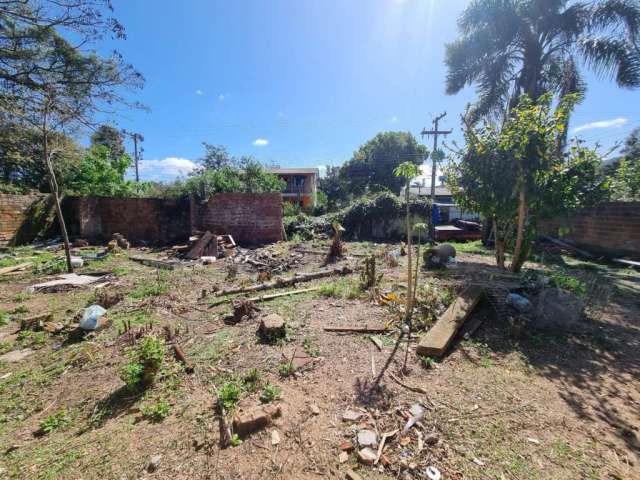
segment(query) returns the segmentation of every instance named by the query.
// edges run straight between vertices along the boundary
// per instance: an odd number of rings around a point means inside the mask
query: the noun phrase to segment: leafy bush
[[[65,428],[71,424],[71,419],[70,419],[66,410],[60,410],[54,414],[50,415],[40,422],[39,426],[40,428],[40,432],[45,435],[49,434],[57,430]]]
[[[268,384],[264,387],[259,399],[263,403],[270,403],[275,400],[280,396],[281,390],[276,386]]]
[[[295,368],[291,362],[283,362],[278,365],[278,371],[281,377],[288,377],[294,374],[295,370]]]
[[[133,391],[148,387],[153,383],[163,361],[165,350],[165,345],[162,340],[152,336],[146,336],[140,341],[136,347],[129,352],[129,360],[120,370],[120,377],[125,383],[128,389]]]
[[[164,399],[160,399],[155,402],[150,404],[144,405],[140,409],[143,416],[153,422],[159,422],[163,420],[170,415],[170,406],[168,402]]]
[[[234,382],[227,382],[223,384],[218,393],[218,399],[219,405],[223,407],[227,411],[233,411],[239,401],[242,392],[240,387]]]

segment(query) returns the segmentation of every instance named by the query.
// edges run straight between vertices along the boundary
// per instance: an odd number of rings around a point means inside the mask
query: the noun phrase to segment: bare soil
[[[376,292],[362,292],[357,274],[300,284],[299,289],[324,285],[321,290],[260,303],[258,315],[235,324],[224,323],[231,311],[228,302],[209,309],[216,288],[252,284],[259,274],[251,264],[241,263],[234,279],[229,279],[229,260],[164,272],[133,262],[123,253],[87,265],[84,270],[116,272],[106,288],[125,297],[101,319],[101,330],[81,338],[71,333],[19,335],[19,319],[51,311],[55,322],[70,322],[96,298],[92,288],[45,294],[25,294],[23,288],[46,278],[28,272],[0,280],[0,309],[9,312],[10,323],[0,327],[0,353],[31,347],[36,352],[16,363],[0,362],[0,479],[288,479],[343,478],[350,468],[366,479],[427,478],[426,467],[435,466],[445,479],[640,479],[640,294],[640,276],[629,270],[559,258],[553,266],[585,285],[588,308],[583,330],[566,335],[526,331],[515,339],[505,318],[485,302],[473,313],[486,319],[470,340],[457,340],[446,357],[438,361],[423,360],[414,353],[416,336],[409,341],[408,374],[401,373],[407,341],[399,338],[400,310],[379,301],[379,293],[403,295],[406,256],[394,268],[378,258],[382,281]],[[164,324],[178,330],[179,341],[196,370],[189,375],[168,349],[155,386],[141,393],[129,393],[118,374],[129,347],[122,333],[126,321],[136,326],[152,324],[151,333],[161,337]],[[433,299],[423,305],[417,325],[428,325],[469,282],[510,283],[494,266],[489,251],[460,247],[457,266],[442,272],[420,272],[420,284],[428,283]],[[261,393],[266,385],[278,387],[282,416],[271,426],[244,438],[238,446],[219,449],[218,393],[228,382],[243,388],[237,410],[259,405]],[[410,407],[419,402],[425,409],[424,417],[402,437],[397,434],[387,440],[383,459],[375,466],[362,465],[353,450],[345,463],[339,463],[340,444],[355,441],[357,431],[366,427],[381,434],[404,428]],[[291,271],[314,271],[323,265],[328,245],[321,242],[314,245],[276,244],[263,250],[292,264]],[[257,335],[260,314],[279,313],[287,322],[287,338],[267,343]],[[324,332],[325,326],[361,326],[390,325],[380,351],[368,335]],[[363,252],[398,248],[355,242],[347,245],[348,256],[338,262],[357,268]],[[280,365],[304,350],[314,361],[287,377],[282,376]],[[148,410],[162,402],[169,406],[164,419],[153,419]],[[41,434],[42,421],[63,418],[50,433]],[[528,263],[529,270],[549,271],[549,261]],[[346,409],[362,413],[359,421],[343,421]],[[257,368],[258,382],[249,386],[242,379]],[[278,431],[281,443],[272,445],[272,431]],[[427,394],[413,392],[405,386],[422,388]],[[148,464],[158,455],[155,471]]]

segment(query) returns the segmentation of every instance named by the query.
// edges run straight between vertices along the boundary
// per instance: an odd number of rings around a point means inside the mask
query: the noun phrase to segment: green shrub
[[[295,370],[294,365],[290,362],[283,362],[278,365],[278,371],[281,377],[288,377],[294,374]]]
[[[309,337],[305,337],[303,340],[303,347],[306,353],[311,357],[318,357],[320,353],[320,349],[319,348],[315,343],[313,339]]]
[[[218,395],[218,399],[219,405],[223,407],[227,411],[233,411],[237,405],[240,399],[241,395],[241,388],[234,382],[225,382],[219,390]]]
[[[146,336],[140,341],[136,347],[129,352],[129,359],[127,363],[120,368],[120,377],[125,383],[129,389],[133,391],[150,386],[155,380],[156,375],[159,370],[163,360],[165,351],[165,345],[162,340],[152,336]]]
[[[260,401],[263,403],[270,403],[275,400],[280,396],[281,390],[276,386],[271,385],[267,384],[263,389],[260,396]]]
[[[46,435],[55,431],[61,429],[65,428],[71,424],[71,419],[70,419],[66,410],[61,410],[54,414],[50,415],[40,422],[39,427],[42,434]]]
[[[244,388],[249,392],[253,392],[257,390],[260,379],[260,375],[258,370],[256,368],[252,368],[246,372],[242,379]]]
[[[144,405],[140,408],[140,410],[143,416],[153,422],[160,422],[170,415],[170,406],[168,402],[164,399],[160,399],[150,404]]]

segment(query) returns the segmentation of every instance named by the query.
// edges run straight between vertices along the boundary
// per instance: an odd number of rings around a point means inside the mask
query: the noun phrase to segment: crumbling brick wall
[[[282,195],[278,193],[263,193],[259,194],[243,193],[224,193],[213,196],[206,204],[198,206],[200,212],[195,217],[197,229],[210,231],[216,234],[231,234],[239,244],[260,244],[276,242],[283,239],[282,214]]]
[[[592,251],[610,255],[627,255],[636,256],[640,255],[640,202],[607,202],[591,208],[582,209],[571,213],[568,218],[545,222],[541,230],[547,234],[565,239]]]
[[[34,203],[35,203],[47,196],[44,194],[20,195],[4,194],[0,194],[0,244],[9,244],[13,243],[20,229],[25,222]]]
[[[65,198],[64,209],[70,235],[80,237],[93,242],[105,242],[111,239],[114,233],[121,233],[134,245],[146,244],[163,245],[186,240],[190,233],[189,218],[189,202],[184,200],[148,198],[78,197]]]

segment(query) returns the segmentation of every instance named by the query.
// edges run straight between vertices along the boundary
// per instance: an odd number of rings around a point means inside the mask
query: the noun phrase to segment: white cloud
[[[618,118],[609,120],[598,121],[585,124],[577,127],[572,130],[573,133],[577,133],[581,131],[596,129],[619,128],[625,125],[628,121],[628,119],[623,117]]]
[[[259,139],[254,140],[253,145],[257,147],[263,147],[268,145],[269,143],[270,142],[266,139],[262,138],[257,138]]]
[[[202,90],[199,89],[195,91],[195,94],[198,95],[202,95],[204,94]]]
[[[319,170],[319,176],[321,177],[325,177],[327,173],[327,166],[325,165],[319,165],[315,167]]]
[[[223,101],[225,100],[225,95],[221,93],[220,95],[219,93],[218,100],[222,102]]]
[[[390,120],[391,123],[397,123],[398,121],[398,117],[394,115],[394,116],[391,117]]]
[[[196,169],[198,165],[188,159],[176,157],[168,157],[164,159],[141,160],[139,166],[140,173],[143,180],[151,180],[155,181],[172,180],[180,176],[184,176]]]

